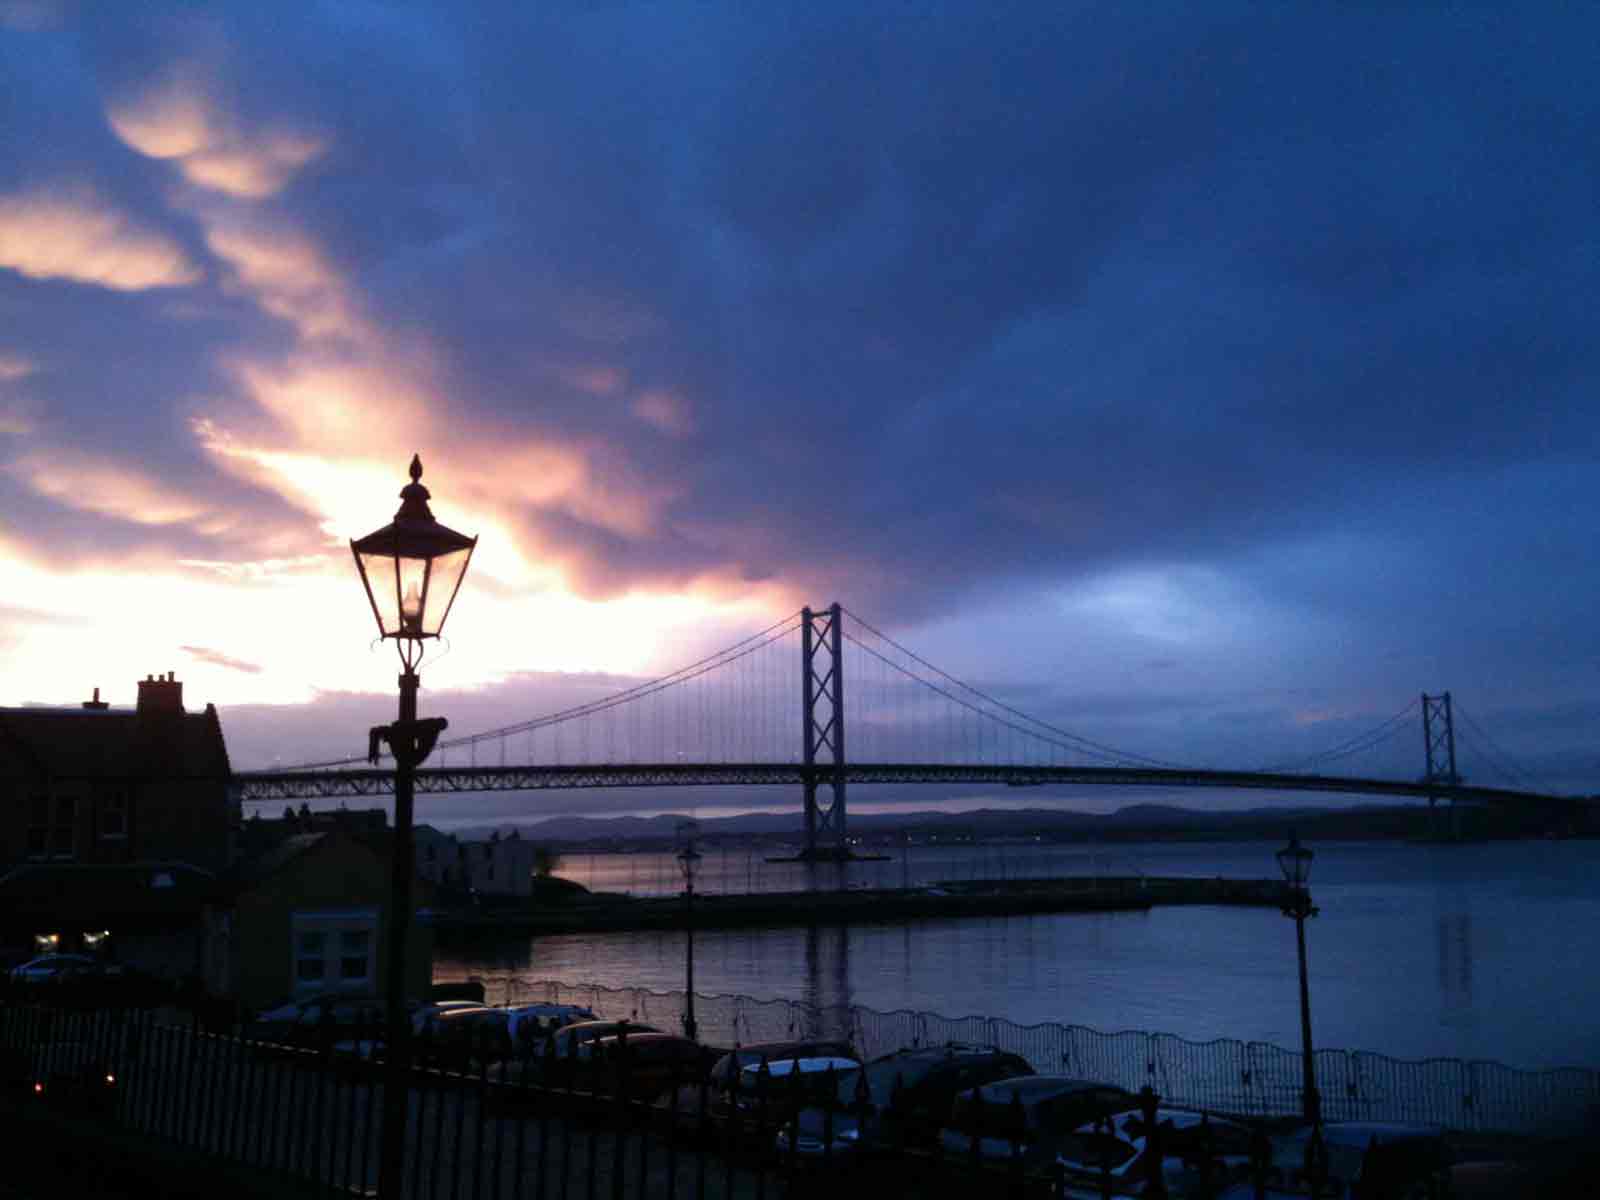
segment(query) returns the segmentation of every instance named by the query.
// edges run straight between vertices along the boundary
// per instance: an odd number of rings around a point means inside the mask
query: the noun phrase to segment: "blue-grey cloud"
[[[1106,627],[1080,654],[1095,661],[1097,696],[1131,660],[1194,699],[1187,729],[1249,743],[1195,718],[1223,694],[1268,695],[1281,725],[1287,659],[1346,698],[1466,682],[1506,712],[1584,704],[1600,561],[1585,520],[1594,481],[1597,120],[1591,11],[1207,6],[1179,12],[1094,4],[939,8],[595,6],[561,14],[508,4],[394,6],[349,3],[286,21],[256,5],[146,7],[0,38],[0,195],[80,187],[184,256],[183,281],[129,293],[0,270],[0,352],[25,355],[38,371],[1,386],[29,401],[36,431],[0,441],[0,497],[38,554],[68,561],[135,551],[206,560],[322,546],[313,516],[225,470],[189,433],[197,413],[267,424],[236,364],[289,362],[312,336],[310,293],[241,287],[213,206],[231,203],[317,247],[350,312],[392,344],[424,345],[450,435],[492,475],[498,445],[541,440],[585,449],[592,488],[650,495],[650,522],[606,521],[586,507],[520,500],[514,529],[592,596],[720,578],[780,582],[799,595],[842,598],[906,629],[979,608],[998,641],[1048,629],[1017,606],[1112,578],[1198,571],[1237,580],[1244,624],[1225,664]],[[122,522],[42,488],[26,464],[67,452],[126,464],[235,521]],[[159,107],[171,80],[205,91],[204,121]],[[1572,734],[1552,753],[1578,772]],[[324,317],[347,339],[355,316]],[[1167,730],[1147,700],[1147,734]]]

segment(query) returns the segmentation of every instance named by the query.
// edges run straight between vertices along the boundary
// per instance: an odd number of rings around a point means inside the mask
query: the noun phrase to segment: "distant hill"
[[[1191,838],[1210,836],[1283,838],[1291,825],[1308,836],[1349,838],[1419,837],[1426,832],[1426,811],[1418,806],[1294,807],[1280,806],[1221,811],[1202,811],[1167,805],[1137,804],[1104,815],[1057,809],[980,809],[962,812],[922,811],[888,814],[851,814],[850,831],[867,842],[897,842],[904,834],[985,840],[1024,837],[1066,841],[1160,837]],[[536,821],[476,826],[453,831],[466,840],[517,830],[522,837],[540,841],[596,845],[667,843],[676,839],[679,824],[691,818],[681,813],[649,816],[593,817],[565,816]],[[696,819],[703,839],[736,838],[795,843],[803,836],[797,811]]]

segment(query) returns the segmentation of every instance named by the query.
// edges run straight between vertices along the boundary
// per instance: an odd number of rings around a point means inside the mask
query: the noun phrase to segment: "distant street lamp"
[[[683,1022],[684,1036],[692,1041],[697,1039],[697,1027],[694,1010],[695,991],[694,978],[694,885],[696,872],[702,858],[695,845],[695,836],[691,826],[684,849],[676,856],[685,881],[686,923],[686,992]]]
[[[377,1194],[386,1200],[401,1197],[409,1088],[409,1017],[405,1008],[405,955],[412,909],[414,774],[448,723],[442,718],[417,720],[418,666],[426,639],[438,638],[477,542],[438,523],[428,507],[429,491],[419,482],[423,466],[415,455],[409,467],[411,482],[400,493],[402,503],[392,523],[350,545],[383,639],[394,639],[401,665],[398,721],[371,729],[368,759],[378,761],[380,743],[387,742],[395,761],[395,808],[390,894],[385,932],[386,1067]]]
[[[1315,1081],[1315,1069],[1311,1027],[1304,927],[1306,918],[1317,916],[1318,910],[1312,903],[1307,888],[1314,853],[1301,845],[1296,835],[1291,831],[1289,844],[1275,855],[1290,893],[1282,912],[1296,922],[1303,1065],[1303,1110],[1305,1119],[1316,1130],[1320,1122],[1320,1100]]]

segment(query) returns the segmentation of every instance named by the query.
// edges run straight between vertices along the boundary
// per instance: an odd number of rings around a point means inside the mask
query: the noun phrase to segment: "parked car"
[[[548,1038],[548,1051],[540,1050],[559,1061],[576,1057],[587,1057],[592,1051],[592,1043],[608,1037],[614,1037],[625,1030],[629,1036],[639,1033],[657,1033],[662,1032],[652,1025],[631,1021],[593,1020],[573,1023],[558,1030]]]
[[[1105,1195],[1107,1176],[1113,1196],[1143,1196],[1151,1174],[1151,1139],[1143,1110],[1136,1102],[1086,1121],[1066,1135],[1054,1139],[1055,1156],[1045,1161],[1063,1168],[1066,1196],[1088,1200]],[[1215,1195],[1217,1191],[1249,1180],[1253,1131],[1246,1125],[1194,1111],[1162,1107],[1156,1110],[1157,1142],[1161,1157],[1160,1170],[1167,1194],[1177,1200],[1190,1196]]]
[[[484,1009],[485,1005],[478,1001],[453,999],[449,1000],[432,1001],[418,1005],[410,1010],[411,1026],[413,1036],[430,1037],[438,1018],[443,1014],[451,1012]]]
[[[1137,1096],[1120,1087],[1102,1082],[1055,1075],[1035,1075],[1005,1079],[960,1093],[953,1103],[948,1124],[941,1130],[940,1139],[946,1154],[953,1156],[978,1156],[985,1159],[1010,1160],[1019,1141],[1024,1162],[1030,1167],[1053,1165],[1063,1145],[1075,1139],[1081,1126],[1138,1105]]]
[[[1416,1195],[1445,1195],[1450,1183],[1450,1153],[1441,1131],[1436,1127],[1411,1124],[1360,1121],[1325,1123],[1322,1130],[1326,1156],[1326,1178],[1318,1193],[1325,1200],[1407,1200]],[[1311,1129],[1305,1127],[1272,1139],[1266,1195],[1270,1200],[1309,1196],[1310,1188],[1306,1172]],[[1256,1194],[1251,1182],[1239,1182],[1222,1193],[1218,1200],[1248,1200]]]
[[[578,1062],[591,1056],[593,1044],[600,1039],[617,1036],[624,1028],[630,1038],[639,1034],[662,1032],[651,1025],[629,1021],[585,1020],[562,1026],[533,1045],[527,1054],[520,1054],[499,1066],[495,1072],[495,1081],[514,1085],[527,1084],[538,1086],[567,1087],[586,1069]]]
[[[577,1055],[570,1060],[567,1086],[580,1091],[613,1094],[620,1088],[629,1100],[651,1101],[681,1080],[701,1078],[711,1065],[713,1052],[693,1040],[662,1032],[633,1032],[631,1025],[628,1034],[592,1039],[579,1046]]]
[[[793,1123],[777,1135],[778,1152],[808,1158],[827,1158],[854,1153],[865,1144],[929,1146],[947,1122],[954,1098],[962,1092],[1001,1079],[1033,1075],[1033,1068],[1020,1056],[996,1049],[954,1043],[943,1046],[900,1050],[836,1076],[836,1091],[826,1104],[801,1109]]]
[[[425,1060],[441,1068],[475,1073],[486,1068],[502,1068],[495,1073],[509,1077],[511,1064],[541,1057],[542,1039],[577,1021],[594,1017],[591,1010],[577,1006],[537,1004],[502,1008],[471,1006],[440,1011],[429,1023],[423,1034],[428,1039],[421,1051]]]
[[[482,1005],[486,1005],[486,995],[484,983],[478,978],[463,980],[432,983],[429,988],[428,1001],[435,1002],[463,1000]]]
[[[77,969],[94,968],[100,961],[90,956],[66,953],[39,956],[10,969],[11,982],[28,984],[54,981],[67,972]]]
[[[339,1043],[371,1039],[381,1032],[382,1015],[374,1000],[369,996],[334,993],[327,993],[298,1001],[284,1001],[260,1012],[245,1028],[244,1035],[248,1040],[301,1048],[324,1048]]]
[[[862,1063],[850,1055],[814,1054],[768,1059],[764,1054],[732,1071],[737,1056],[728,1054],[714,1064],[707,1078],[667,1090],[654,1104],[671,1132],[681,1137],[753,1140],[760,1145],[770,1145],[773,1131],[791,1121],[801,1109],[826,1102],[836,1089],[838,1074],[859,1069]]]
[[[738,1047],[724,1055],[713,1064],[710,1073],[711,1080],[725,1087],[730,1084],[735,1074],[748,1066],[756,1065],[765,1060],[770,1063],[799,1058],[835,1057],[851,1059],[856,1065],[860,1065],[854,1050],[848,1043],[835,1040],[792,1040],[776,1042],[759,1043]]]

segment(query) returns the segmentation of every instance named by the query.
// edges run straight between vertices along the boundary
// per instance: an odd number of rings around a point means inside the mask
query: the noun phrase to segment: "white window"
[[[296,959],[296,984],[317,983],[323,981],[326,975],[326,952],[327,936],[324,931],[301,932],[297,938]]]
[[[374,959],[378,913],[375,908],[296,911],[292,917],[292,984],[295,991],[302,994],[335,990],[370,991],[376,979],[376,965]]]
[[[340,984],[345,985],[368,982],[371,977],[371,957],[370,952],[372,937],[371,931],[367,929],[355,930],[340,930]]]

